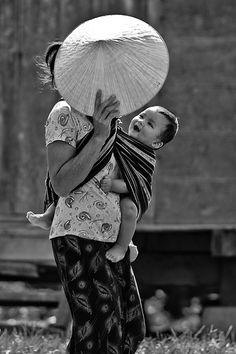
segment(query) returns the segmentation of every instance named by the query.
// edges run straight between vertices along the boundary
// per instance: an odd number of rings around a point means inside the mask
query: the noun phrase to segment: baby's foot
[[[50,229],[51,224],[51,220],[47,215],[43,214],[35,214],[31,211],[29,211],[28,213],[27,211],[26,217],[33,226],[36,226],[46,230]]]
[[[132,242],[129,246],[130,254],[130,262],[134,262],[137,257],[139,252],[138,251],[137,245],[136,247]]]
[[[126,249],[125,249],[121,246],[119,244],[115,244],[113,247],[106,252],[106,258],[112,262],[116,263],[117,262],[118,262],[124,258],[126,253]]]

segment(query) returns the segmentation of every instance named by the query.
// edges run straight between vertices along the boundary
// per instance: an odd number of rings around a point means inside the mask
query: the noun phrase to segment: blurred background
[[[16,308],[21,304],[26,310],[33,305],[55,308],[61,297],[54,262],[46,232],[32,228],[25,219],[26,211],[42,212],[46,163],[44,132],[45,121],[52,107],[58,98],[57,94],[40,83],[35,58],[43,55],[49,42],[58,39],[63,40],[74,28],[87,19],[106,14],[126,14],[142,19],[157,29],[166,42],[170,56],[170,71],[161,92],[147,105],[162,105],[180,117],[180,131],[173,142],[160,151],[154,180],[152,205],[138,226],[134,240],[139,248],[140,254],[133,267],[136,275],[145,309],[150,333],[168,329],[171,323],[181,330],[191,322],[194,330],[202,324],[214,323],[223,328],[236,322],[236,224],[235,220],[236,198],[236,102],[235,98],[236,40],[236,0],[36,0],[0,0],[0,209],[0,277],[1,283],[0,300],[2,319],[6,319],[9,314],[4,312],[6,308]],[[52,302],[45,303],[47,289],[54,289],[54,297]],[[32,292],[36,289],[39,297],[32,304]],[[128,125],[131,115],[124,118],[124,126]],[[22,317],[22,308],[12,316]]]

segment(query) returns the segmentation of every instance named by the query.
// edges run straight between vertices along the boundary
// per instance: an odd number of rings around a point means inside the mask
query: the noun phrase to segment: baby
[[[176,116],[165,108],[158,106],[148,108],[132,119],[128,130],[128,134],[139,141],[155,150],[159,149],[172,140],[178,131],[178,120]],[[123,259],[129,246],[132,242],[132,238],[134,234],[136,227],[138,212],[136,205],[130,197],[125,181],[122,178],[121,173],[119,173],[120,179],[113,178],[113,175],[108,175],[103,178],[100,183],[100,187],[105,193],[112,192],[117,193],[121,195],[120,205],[121,211],[121,223],[118,237],[116,243],[106,252],[106,258],[113,262],[118,262]],[[55,207],[53,204],[42,214],[35,214],[30,211],[27,213],[27,217],[31,224],[45,229],[49,229],[54,215]],[[131,247],[130,261],[134,261],[137,256],[137,252],[133,251]],[[117,171],[113,174],[117,176]]]

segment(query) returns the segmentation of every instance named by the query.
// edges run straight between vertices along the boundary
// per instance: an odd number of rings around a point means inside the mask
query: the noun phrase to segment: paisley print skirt
[[[113,244],[80,238],[76,236],[68,235],[61,237],[57,237],[51,240],[55,259],[62,284],[71,310],[73,321],[72,336],[68,345],[67,350],[69,354],[134,354],[145,335],[145,326],[144,317],[136,282],[129,260],[129,251],[127,251],[125,258],[121,261],[117,263],[113,263],[105,258],[105,253]]]

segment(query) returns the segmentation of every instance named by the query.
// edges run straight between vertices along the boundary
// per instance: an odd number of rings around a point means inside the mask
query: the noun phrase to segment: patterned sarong
[[[108,261],[105,256],[106,251],[111,247],[110,243],[103,242],[85,239],[75,236],[68,235],[51,239],[55,259],[60,278],[69,304],[73,320],[72,335],[67,348],[67,354],[134,354],[145,335],[145,324],[142,307],[134,275],[129,260],[129,250],[122,261],[115,263]]]
[[[113,152],[117,161],[120,171],[127,186],[130,196],[137,207],[139,220],[147,209],[151,199],[152,185],[152,178],[154,171],[156,159],[155,158],[155,154],[153,149],[131,137],[126,133],[113,121],[112,123],[110,135],[103,146],[98,160],[94,165],[92,169],[84,181],[75,188],[76,189],[80,187],[90,180],[108,163]],[[54,203],[56,205],[58,197],[53,190],[50,180],[49,173],[46,179],[46,192],[44,204],[44,210],[46,210],[50,204]],[[93,131],[91,131],[79,142],[76,148],[78,153],[81,151],[93,135]]]

